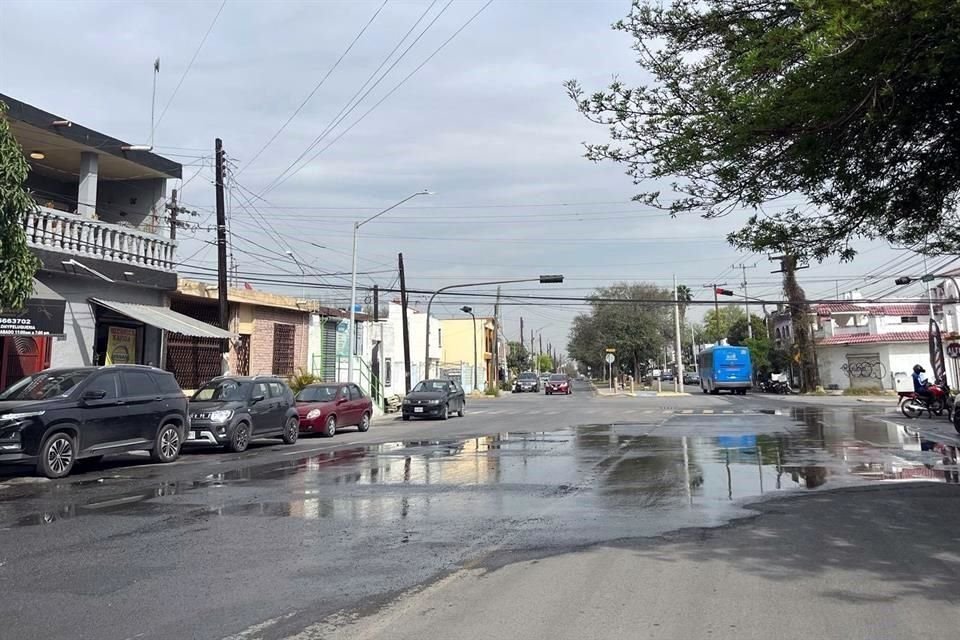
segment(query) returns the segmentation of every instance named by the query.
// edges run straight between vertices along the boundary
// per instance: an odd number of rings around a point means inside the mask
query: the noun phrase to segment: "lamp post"
[[[418,196],[434,194],[428,190],[421,190],[380,211],[374,215],[358,222],[354,222],[353,229],[351,282],[351,299],[349,312],[350,316],[347,339],[348,343],[348,382],[353,382],[355,345],[354,343],[356,295],[358,236],[359,228],[391,210]]]
[[[285,253],[291,258],[301,271],[302,277],[301,296],[299,297],[306,302],[305,286],[306,284],[306,272],[300,262],[296,257],[293,251],[287,250]]]
[[[472,317],[473,325],[473,390],[478,391],[477,369],[478,365],[477,346],[477,331],[476,318],[471,306],[463,306],[460,310],[468,314]]]
[[[430,331],[430,312],[434,298],[439,294],[452,289],[479,286],[501,285],[506,284],[534,282],[538,282],[542,284],[563,283],[564,278],[563,275],[541,275],[536,278],[529,278],[455,284],[443,287],[434,292],[429,299],[426,314],[425,359],[425,367],[426,375],[429,376]]]

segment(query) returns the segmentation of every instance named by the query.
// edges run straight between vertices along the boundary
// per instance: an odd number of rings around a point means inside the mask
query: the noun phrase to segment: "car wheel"
[[[370,413],[365,412],[362,417],[360,422],[358,425],[358,432],[367,432],[370,427]]]
[[[440,415],[440,419],[443,420],[447,420],[449,416],[449,406],[448,404],[444,405],[444,406]]]
[[[295,417],[290,417],[287,422],[282,439],[285,444],[291,445],[297,442],[299,434],[299,420]]]
[[[178,427],[173,424],[165,424],[161,428],[155,439],[154,447],[150,452],[150,457],[153,462],[168,463],[175,461],[179,456],[182,440],[181,433]]]
[[[37,467],[38,472],[48,478],[54,479],[66,477],[73,468],[76,458],[76,447],[74,439],[69,433],[59,432],[50,435],[41,447]]]
[[[242,452],[246,450],[249,444],[250,436],[250,428],[247,423],[241,422],[235,428],[227,445],[227,450],[234,452]]]
[[[408,415],[402,415],[402,421],[408,421],[412,418]]]
[[[332,437],[336,434],[337,426],[337,422],[336,417],[331,415],[327,418],[324,429],[323,435],[326,437]]]
[[[457,413],[458,417],[464,417],[465,413],[465,403],[461,403]]]

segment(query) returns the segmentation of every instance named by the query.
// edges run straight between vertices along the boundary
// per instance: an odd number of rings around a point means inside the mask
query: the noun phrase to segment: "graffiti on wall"
[[[880,380],[884,379],[886,373],[886,369],[883,363],[879,361],[872,361],[858,360],[860,361],[849,362],[841,366],[842,371],[851,378],[872,378]]]

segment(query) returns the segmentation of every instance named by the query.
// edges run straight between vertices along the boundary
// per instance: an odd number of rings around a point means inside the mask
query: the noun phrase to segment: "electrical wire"
[[[255,162],[261,155],[287,127],[301,111],[340,64],[385,7],[389,0],[384,0],[374,13],[362,28],[356,35],[347,47],[325,74],[284,123],[237,173],[238,175]]]

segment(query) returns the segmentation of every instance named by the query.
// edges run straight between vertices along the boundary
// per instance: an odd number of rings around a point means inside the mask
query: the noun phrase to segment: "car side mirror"
[[[251,401],[254,404],[258,403],[264,400],[265,399],[264,395],[260,394],[261,395],[256,395],[252,396]]]
[[[90,401],[103,400],[106,396],[106,391],[101,389],[92,389],[84,392],[81,397],[81,400],[85,402]]]

